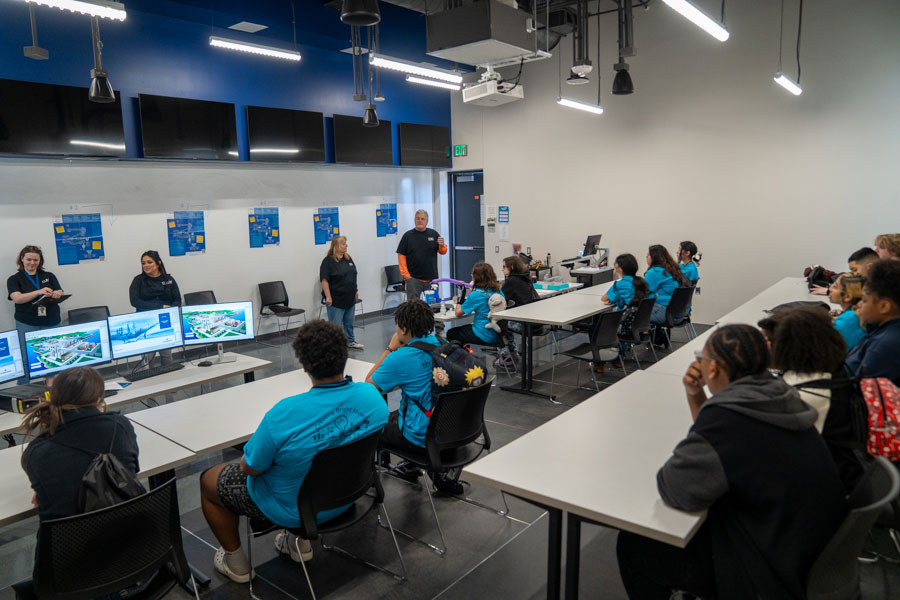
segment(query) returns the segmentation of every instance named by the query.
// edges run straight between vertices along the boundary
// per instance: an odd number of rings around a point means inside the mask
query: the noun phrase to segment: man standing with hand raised
[[[418,299],[423,291],[428,289],[431,281],[438,278],[437,259],[437,254],[443,255],[449,252],[444,240],[436,230],[428,228],[428,212],[420,208],[415,214],[415,227],[404,233],[397,248],[398,260],[400,271],[405,281],[405,287],[408,300]]]

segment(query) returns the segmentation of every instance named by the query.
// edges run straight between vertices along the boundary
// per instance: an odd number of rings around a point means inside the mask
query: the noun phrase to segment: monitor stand
[[[214,364],[220,364],[227,363],[236,362],[236,356],[226,357],[224,355],[223,344],[218,342],[217,347],[217,359],[210,361]]]

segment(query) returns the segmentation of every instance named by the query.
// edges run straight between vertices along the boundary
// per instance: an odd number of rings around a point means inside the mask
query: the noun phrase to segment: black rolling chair
[[[446,543],[435,508],[426,472],[442,473],[461,468],[475,461],[483,452],[491,450],[491,440],[484,422],[484,408],[493,383],[491,378],[478,387],[441,394],[434,406],[425,437],[425,449],[421,452],[413,452],[390,449],[386,450],[416,466],[429,500],[441,540],[439,547],[402,531],[394,529],[397,533],[423,544],[442,555],[446,552]],[[509,511],[505,497],[501,492],[505,510],[497,510],[466,498],[466,502],[489,509],[505,517]],[[483,436],[483,441],[479,443],[478,439]]]
[[[849,497],[848,502],[850,510],[843,522],[811,567],[807,580],[806,597],[810,600],[834,600],[859,598],[858,556],[870,530],[882,511],[897,497],[900,490],[900,476],[894,466],[882,457],[877,457]]]
[[[631,345],[632,353],[634,359],[640,370],[641,366],[636,351],[636,347],[645,344],[649,347],[656,361],[659,361],[651,340],[651,324],[650,320],[653,307],[655,303],[655,299],[651,298],[646,298],[639,303],[631,327],[631,336],[619,334],[618,339]]]
[[[194,292],[184,294],[184,305],[188,306],[195,305],[213,304],[217,303],[215,295],[212,290],[206,290],[202,291]]]
[[[289,307],[289,298],[283,281],[273,281],[258,284],[261,304],[260,303],[259,318],[257,324],[257,335],[264,318],[275,317],[279,335],[286,336],[291,317],[303,315],[306,322],[305,309],[293,308]],[[285,328],[280,327],[283,320]]]
[[[400,271],[399,266],[395,264],[386,266],[384,268],[386,278],[385,295],[382,306],[383,311],[391,294],[398,293],[405,294],[405,286],[404,279]]]
[[[309,540],[318,540],[321,536],[345,529],[359,522],[373,510],[382,508],[400,561],[403,575],[397,574],[385,568],[363,560],[338,547],[326,545],[322,539],[323,547],[349,557],[356,561],[390,575],[401,581],[407,580],[407,571],[384,503],[384,492],[375,464],[375,459],[381,434],[380,430],[337,447],[328,448],[317,453],[298,493],[298,507],[301,518],[301,527],[287,528],[269,523],[252,523],[247,519],[247,548],[250,553],[250,536],[263,535],[277,529],[286,529],[296,536]],[[316,513],[347,505],[352,504],[345,512],[321,524],[316,523]],[[305,564],[301,559],[301,565],[313,599],[317,598]],[[250,598],[256,598],[250,580]],[[299,542],[295,537],[296,551],[300,553]],[[252,573],[252,553],[249,557]]]
[[[565,352],[557,352],[554,356],[553,367],[551,379],[551,397],[553,384],[555,377],[556,356],[560,355],[569,357],[581,361],[593,362],[595,353],[601,350],[618,349],[618,328],[623,312],[610,310],[601,314],[596,327],[589,341]],[[595,388],[599,392],[599,384],[592,368],[591,373]],[[580,369],[579,367],[576,383],[576,388],[580,383]],[[623,363],[622,368],[625,375],[627,375]]]
[[[145,494],[113,506],[84,514],[40,522],[35,578],[13,584],[18,599],[64,600],[84,600],[113,594],[156,574],[147,589],[132,597],[136,600],[156,599],[168,592],[177,582],[199,600],[196,585],[184,555],[175,483],[175,478]]]
[[[68,311],[68,321],[70,325],[106,320],[110,316],[110,312],[108,306],[96,306],[73,309]]]
[[[690,312],[693,295],[695,288],[691,287],[680,287],[675,289],[666,310],[666,320],[665,324],[654,324],[654,330],[660,327],[667,341],[670,346],[672,344],[670,331],[676,327],[684,327],[689,339],[696,337],[696,333],[691,322]]]

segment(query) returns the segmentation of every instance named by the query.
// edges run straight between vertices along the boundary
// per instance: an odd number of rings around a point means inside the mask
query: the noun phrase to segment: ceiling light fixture
[[[414,62],[392,57],[385,56],[370,52],[369,55],[369,64],[375,67],[399,71],[405,73],[439,80],[457,84],[462,84],[463,76],[455,72],[435,67],[427,67]]]
[[[36,4],[79,13],[89,15],[93,17],[107,18],[114,20],[124,21],[126,18],[125,6],[121,3],[108,0],[25,0],[31,4]]]
[[[569,76],[566,80],[567,85],[583,85],[589,83],[590,79],[584,75],[580,75],[572,71]]]
[[[800,44],[802,23],[803,5],[803,0],[799,1],[799,12],[796,53],[797,67],[797,81],[793,80],[783,73],[782,64],[782,51],[783,35],[784,13],[784,0],[781,1],[781,18],[779,38],[779,51],[778,68],[773,80],[795,96],[802,94],[802,89],[799,84],[801,71],[800,60]]]
[[[38,44],[36,21],[34,11],[34,5],[29,3],[30,22],[32,35],[32,46],[23,47],[23,52],[24,56],[35,60],[46,60],[49,58],[49,54],[48,50],[41,48]]]
[[[354,26],[371,26],[380,22],[381,16],[377,0],[343,0],[341,11],[341,20],[344,24]]]
[[[597,114],[603,114],[604,110],[601,106],[586,103],[565,98],[558,98],[557,103],[563,106]]]
[[[615,77],[613,82],[612,95],[626,95],[634,93],[634,86],[629,71],[629,65],[625,62],[624,57],[632,57],[636,54],[634,46],[633,33],[633,14],[630,0],[618,0],[618,62],[614,64]]]
[[[557,102],[559,105],[599,115],[603,114],[604,110],[601,104],[601,80],[598,71],[597,76],[597,104],[591,104],[563,97],[560,70],[561,72],[561,57],[558,68],[559,92]],[[600,60],[600,40],[599,13],[598,16],[597,39],[597,59],[598,65]],[[567,83],[571,83],[572,78],[577,75],[571,72]],[[587,78],[583,77],[583,83],[587,83]],[[587,40],[585,40],[585,50],[587,47]],[[586,25],[583,31],[587,31]],[[585,52],[585,59],[587,57]]]
[[[298,154],[302,151],[297,148],[285,148],[281,149],[277,148],[250,148],[250,153],[260,153],[283,154]]]
[[[730,35],[723,25],[718,23],[701,11],[687,0],[663,0],[664,3],[705,31],[716,39],[723,42],[727,40]],[[724,0],[723,1],[723,14],[724,12]]]
[[[446,82],[433,80],[407,74],[406,79],[407,82],[419,84],[451,90],[458,91],[462,88],[459,84],[454,84]]]
[[[102,68],[102,41],[100,40],[99,25],[99,18],[95,16],[91,18],[92,36],[92,41],[94,61],[94,67],[90,72],[92,79],[91,85],[89,91],[89,101],[97,103],[113,103],[116,99],[113,89],[108,79],[108,72]]]
[[[370,62],[367,69],[368,83],[368,100],[365,107],[362,125],[365,127],[378,127],[380,123],[377,116],[373,99],[373,82],[374,76],[372,63]],[[374,46],[373,27],[367,27],[367,47],[371,56]]]
[[[125,144],[113,144],[109,143],[97,142],[86,140],[70,140],[70,145],[83,146],[87,146],[100,148],[107,149],[125,151],[126,149]]]
[[[613,95],[625,95],[632,94],[634,91],[633,81],[628,70],[630,66],[621,59],[618,63],[614,64],[614,70],[616,73],[613,84],[612,91]]]
[[[301,61],[301,56],[299,52],[263,45],[246,42],[215,36],[209,36],[209,45],[216,47],[276,58],[294,61]]]
[[[575,28],[573,32],[573,65],[571,68],[571,73],[577,77],[584,78],[584,81],[573,81],[571,77],[566,82],[578,84],[587,82],[586,76],[592,71],[592,64],[587,51],[587,45],[589,40],[589,36],[587,0],[578,0],[576,8],[577,14],[577,20]]]

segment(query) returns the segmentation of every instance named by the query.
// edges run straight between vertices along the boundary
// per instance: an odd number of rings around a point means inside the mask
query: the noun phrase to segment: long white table
[[[578,294],[585,295],[596,296],[601,297],[607,293],[609,289],[615,282],[607,282],[604,283],[579,289],[576,293]]]
[[[21,466],[22,446],[15,446],[0,450],[0,526],[15,522],[36,514],[36,509],[31,505],[32,491],[27,477]],[[188,463],[194,460],[195,455],[192,451],[165,438],[138,424],[134,424],[139,450],[140,477],[150,477]]]
[[[827,296],[809,294],[806,279],[799,277],[787,277],[782,279],[733,310],[717,320],[716,324],[744,323],[756,326],[757,322],[769,315],[768,311],[781,304],[798,301],[822,302],[826,304],[831,304]],[[841,308],[837,305],[830,305],[834,308]]]

